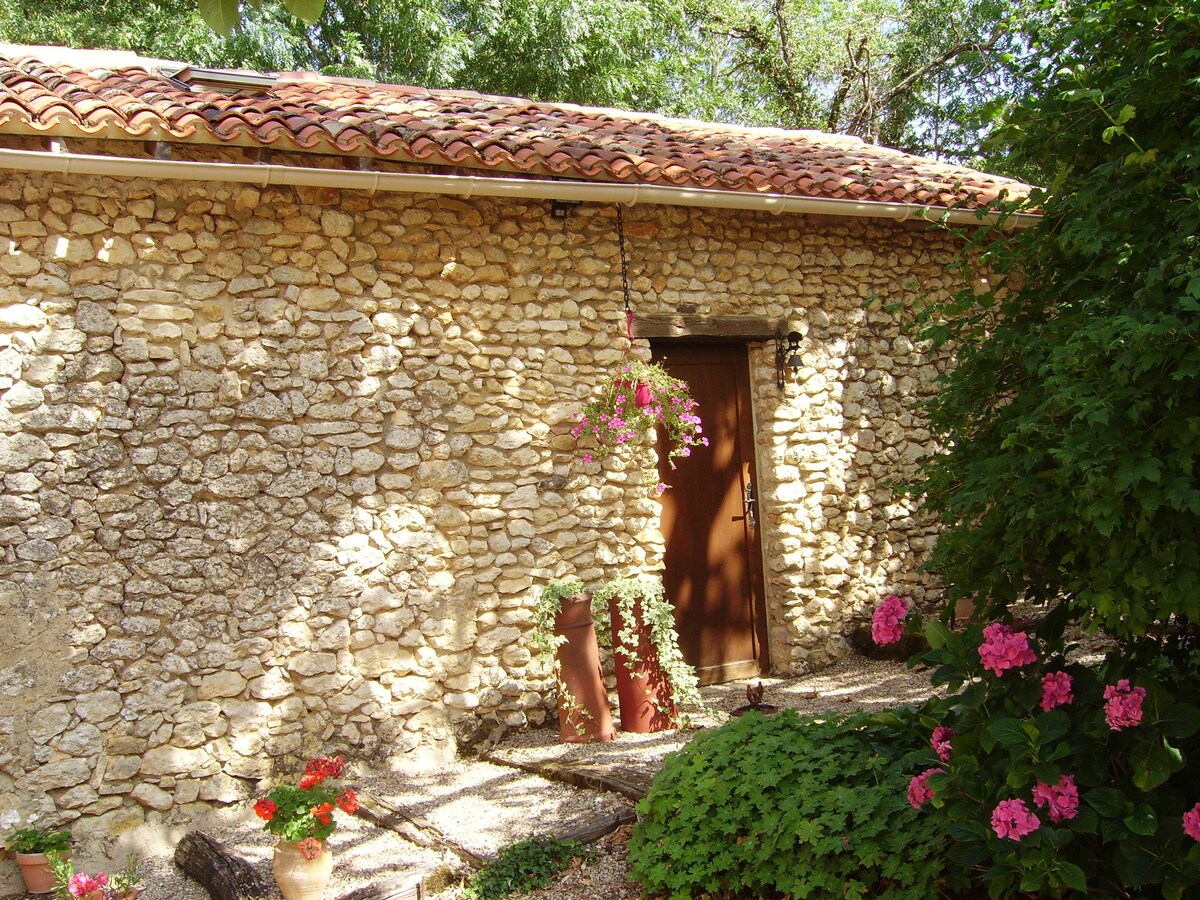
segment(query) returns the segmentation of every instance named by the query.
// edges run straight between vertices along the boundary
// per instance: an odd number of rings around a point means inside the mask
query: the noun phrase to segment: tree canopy
[[[956,344],[959,362],[931,406],[933,421],[949,452],[930,460],[918,489],[947,526],[936,547],[934,563],[955,595],[975,594],[997,610],[1022,596],[1068,601],[1075,613],[1127,638],[1142,635],[1155,623],[1171,620],[1191,628],[1200,610],[1200,211],[1200,8],[1177,0],[1076,0],[1055,5],[1041,30],[1029,33],[1038,63],[1027,73],[1033,88],[1007,129],[1018,161],[1052,166],[1057,175],[1039,202],[1046,213],[1041,223],[1013,240],[993,241],[982,235],[973,247],[993,274],[989,285],[925,313],[925,335]]]
[[[1018,15],[1032,0],[693,0],[267,0],[239,4],[236,0],[114,0],[86,6],[70,0],[0,0],[0,37],[7,41],[119,48],[203,65],[280,71],[300,69],[438,88],[456,87],[541,100],[605,105],[720,121],[847,133],[912,151],[975,161],[980,141],[1006,103],[1021,90],[1012,60],[1023,50]]]

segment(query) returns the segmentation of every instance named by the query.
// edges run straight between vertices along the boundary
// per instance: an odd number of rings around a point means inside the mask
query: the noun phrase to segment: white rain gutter
[[[667,186],[486,176],[383,172],[310,168],[264,164],[240,164],[115,157],[52,151],[27,151],[0,148],[0,168],[61,174],[173,180],[205,180],[251,184],[259,187],[284,186],[328,187],[373,192],[421,193],[464,197],[525,198],[630,205],[641,203],[680,206],[853,217],[881,218],[902,221],[917,219],[960,225],[979,225],[999,218],[994,212],[981,216],[975,211],[893,202],[832,199]],[[1004,220],[1008,228],[1027,228],[1041,217],[1020,212]]]

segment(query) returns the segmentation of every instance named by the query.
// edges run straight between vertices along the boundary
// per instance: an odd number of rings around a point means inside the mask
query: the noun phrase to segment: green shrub
[[[788,893],[792,897],[932,897],[940,877],[945,834],[919,817],[905,797],[909,776],[897,762],[919,746],[914,719],[893,713],[828,720],[802,719],[789,710],[769,718],[753,712],[715,731],[700,733],[680,753],[670,755],[638,810],[641,816],[628,847],[632,873],[648,892],[665,892],[674,900],[730,894],[756,898]]]
[[[575,857],[591,857],[591,851],[578,841],[536,836],[512,844],[502,849],[496,859],[485,864],[473,878],[462,896],[464,900],[500,900],[517,891],[526,891],[547,886],[554,875],[566,868]]]

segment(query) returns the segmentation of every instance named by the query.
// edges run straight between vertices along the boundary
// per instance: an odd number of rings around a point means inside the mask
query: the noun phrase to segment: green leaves
[[[231,35],[239,17],[239,0],[198,0],[198,7],[201,15],[206,23],[217,33],[228,38]]]
[[[897,760],[917,748],[918,738],[908,725],[914,716],[899,710],[884,717],[862,716],[830,721],[802,720],[789,710],[772,717],[749,715],[716,730],[700,733],[660,773],[638,810],[641,817],[628,847],[632,871],[646,892],[680,897],[709,896],[730,892],[748,896],[844,896],[874,896],[886,893],[908,896],[934,896],[941,874],[945,837],[939,828],[919,819],[905,798],[910,773],[903,770]]]
[[[231,36],[240,19],[240,0],[197,0],[198,9],[203,19],[213,31],[227,38]],[[325,4],[325,0],[282,0],[283,5],[294,15],[310,25],[319,19]],[[260,0],[250,0],[255,7],[260,6]]]

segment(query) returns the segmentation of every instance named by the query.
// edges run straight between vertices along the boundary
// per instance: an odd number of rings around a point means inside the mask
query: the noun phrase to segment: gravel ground
[[[632,802],[613,793],[576,788],[473,758],[462,758],[451,768],[426,777],[400,777],[388,772],[357,769],[350,783],[386,801],[398,802],[421,814],[446,835],[475,853],[488,857],[506,845],[578,817],[632,806]],[[653,735],[621,734],[616,742],[590,745],[558,744],[556,728],[547,727],[510,734],[495,751],[499,757],[609,766],[621,771],[653,775],[667,753],[682,747],[699,728],[722,723],[733,709],[744,704],[747,681],[705,688],[703,694],[712,711],[693,718],[692,728]],[[814,713],[830,710],[879,709],[929,696],[928,674],[911,671],[902,663],[853,657],[813,675],[797,678],[762,677],[766,703]],[[335,855],[334,877],[324,896],[332,898],[370,882],[409,872],[438,871],[442,882],[429,884],[438,900],[454,900],[460,895],[465,866],[454,854],[426,850],[359,818],[343,817],[331,842]],[[563,873],[551,887],[528,894],[528,900],[627,900],[641,896],[627,882],[625,849],[629,828],[623,828],[596,844],[596,857]],[[141,900],[208,900],[203,888],[177,871],[171,860],[172,844],[155,847],[138,846],[145,886]],[[273,841],[247,807],[201,823],[205,831],[239,855],[268,870]],[[114,847],[107,852],[107,860],[94,855],[80,857],[81,870],[120,866],[126,852]],[[13,900],[23,895],[0,888],[0,900]]]

